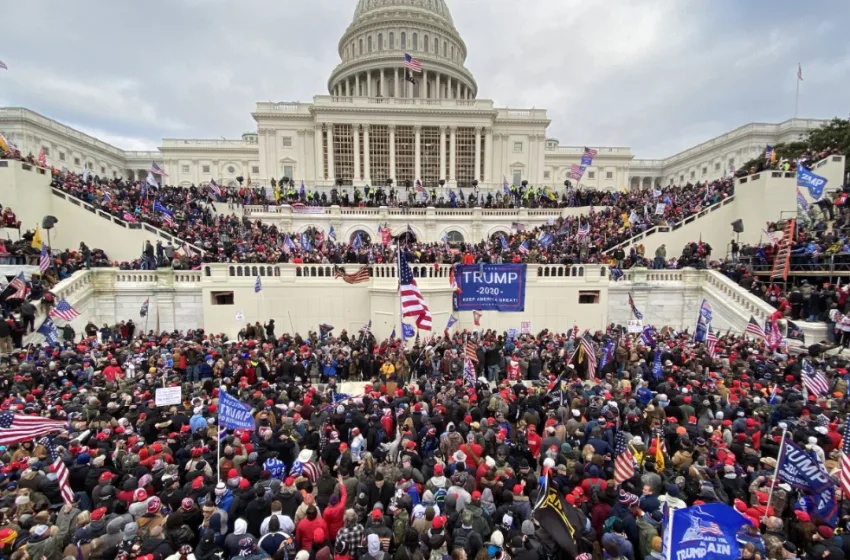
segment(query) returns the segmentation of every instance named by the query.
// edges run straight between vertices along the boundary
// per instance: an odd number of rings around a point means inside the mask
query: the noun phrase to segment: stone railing
[[[276,217],[323,216],[379,216],[462,217],[466,216],[486,218],[495,217],[499,218],[506,217],[519,220],[526,218],[543,219],[565,217],[593,210],[598,212],[608,208],[604,206],[595,206],[544,208],[485,208],[479,207],[467,208],[421,207],[411,208],[382,206],[378,207],[342,207],[334,205],[325,207],[309,206],[294,208],[287,204],[274,206],[248,205],[242,207],[245,216],[260,218],[272,215]]]

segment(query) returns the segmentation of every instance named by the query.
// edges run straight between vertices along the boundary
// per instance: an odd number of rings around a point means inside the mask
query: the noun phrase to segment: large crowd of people
[[[173,248],[183,256],[180,267],[196,267],[202,262],[272,262],[335,263],[352,262],[371,263],[392,262],[391,239],[332,239],[329,232],[313,228],[302,234],[281,231],[273,224],[241,217],[216,214],[211,207],[214,202],[208,190],[194,188],[148,187],[145,183],[83,177],[77,174],[56,172],[53,179],[54,186],[128,221],[146,222],[175,235],[182,245]],[[427,244],[413,241],[409,246],[418,262],[458,262],[470,259],[474,262],[515,262],[544,263],[601,262],[604,251],[655,225],[676,223],[735,192],[732,180],[721,180],[710,183],[626,193],[607,193],[589,202],[602,202],[606,205],[597,211],[592,207],[587,216],[556,219],[545,225],[527,230],[521,227],[509,234],[476,244],[466,243],[451,247],[447,242]],[[153,263],[150,258],[142,258],[130,267]],[[569,196],[582,197],[599,195],[575,192]],[[203,249],[203,255],[194,253],[192,246]],[[167,213],[155,209],[155,205],[165,208]],[[174,260],[156,259],[168,263]]]
[[[600,362],[594,376],[579,351],[578,329],[509,338],[505,332],[454,333],[405,344],[396,339],[378,340],[369,332],[276,333],[271,321],[234,340],[202,332],[143,333],[130,324],[114,329],[88,324],[80,336],[2,358],[3,410],[62,421],[48,439],[21,438],[0,447],[0,552],[9,559],[207,560],[243,557],[258,559],[397,560],[661,558],[662,510],[714,503],[733,505],[754,527],[740,536],[743,559],[844,558],[850,551],[846,531],[850,510],[839,489],[829,514],[813,508],[809,497],[782,481],[771,484],[783,434],[820,459],[832,475],[839,469],[843,426],[847,417],[847,358],[826,356],[813,347],[807,361],[824,374],[829,386],[822,394],[801,393],[801,361],[760,341],[723,333],[713,351],[672,328],[652,333],[651,343],[612,325],[606,332],[585,333]],[[573,533],[576,555],[561,548],[535,515],[543,475],[582,520]],[[219,430],[218,421],[225,393],[248,407],[250,428]],[[179,404],[156,406],[156,387],[181,387]],[[363,394],[339,393],[345,380],[367,380]],[[618,474],[617,458],[627,450],[632,455],[632,471]],[[61,483],[66,475],[70,491],[64,500]]]

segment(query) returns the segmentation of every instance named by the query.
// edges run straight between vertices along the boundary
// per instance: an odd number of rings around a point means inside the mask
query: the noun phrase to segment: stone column
[[[345,93],[346,97],[349,97],[350,95],[350,80],[347,78],[346,77],[345,84]]]
[[[359,73],[355,75],[355,88],[354,95],[355,97],[360,96],[360,77]]]
[[[427,98],[427,70],[423,70],[422,75],[419,86],[420,86],[420,98],[424,99]]]
[[[356,182],[361,180],[360,167],[360,136],[359,131],[361,125],[357,124],[352,126],[353,132],[353,145],[354,165],[353,180]]]
[[[473,178],[480,181],[481,153],[481,127],[474,127],[475,139],[475,145],[474,164],[475,168],[474,171]]]
[[[442,125],[444,126],[440,126],[440,155],[440,160],[439,179],[446,179],[446,159],[445,155],[446,141],[446,126]]]
[[[394,73],[393,90],[392,97],[398,98],[399,97],[399,93],[398,68],[394,68]]]
[[[336,178],[335,176],[334,153],[333,128],[333,124],[328,123],[327,126],[327,134],[328,156],[328,177],[326,177],[334,183]]]
[[[445,178],[452,183],[456,180],[456,164],[457,142],[457,126],[451,126],[450,129],[449,172],[449,177]]]
[[[389,133],[389,177],[395,181],[396,177],[396,157],[395,134],[395,125],[393,124],[388,125]]]
[[[452,79],[449,75],[449,77],[447,77],[447,99],[453,99],[456,97],[453,95],[452,86]]]
[[[367,97],[373,97],[372,82],[371,70],[366,72],[367,90]]]
[[[462,87],[461,83],[459,81],[456,85],[456,99],[462,99],[461,95]]]
[[[323,149],[322,126],[321,124],[316,124],[314,130],[315,160],[316,169],[315,172],[315,179],[318,180],[324,179],[324,160]]]
[[[440,76],[439,72],[436,74],[435,89],[435,96],[433,96],[437,99],[440,99],[441,97]]]
[[[492,174],[493,136],[492,128],[487,127],[485,131],[486,140],[484,150],[484,169],[483,182],[489,185],[492,181]]]
[[[414,179],[421,179],[421,126],[417,124],[414,128],[415,132],[415,175]]]
[[[370,153],[370,128],[368,124],[363,125],[364,135],[364,179],[366,183],[371,185]]]

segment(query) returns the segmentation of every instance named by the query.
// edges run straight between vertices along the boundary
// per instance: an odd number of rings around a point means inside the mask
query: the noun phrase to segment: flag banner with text
[[[459,291],[454,297],[454,310],[459,311],[480,311],[484,310],[508,312],[519,312],[524,311],[526,280],[526,266],[521,264],[499,264],[485,265],[461,265],[457,267],[457,280]]]
[[[705,559],[726,559],[733,560],[741,557],[741,547],[736,536],[749,521],[729,505],[714,503],[676,510],[670,513],[668,521],[665,525],[662,557],[674,560]]]
[[[810,453],[787,438],[785,442],[777,466],[776,474],[779,479],[798,489],[810,492],[819,492],[828,487],[834,486],[834,482],[829,475],[814,453]]]
[[[251,430],[255,429],[255,425],[250,406],[231,396],[226,391],[220,391],[218,408],[219,418],[219,426],[227,428],[238,429],[247,429]]]

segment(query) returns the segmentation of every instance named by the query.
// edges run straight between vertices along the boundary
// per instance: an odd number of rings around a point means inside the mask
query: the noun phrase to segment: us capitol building
[[[207,183],[212,176],[219,184],[236,185],[236,177],[250,177],[255,186],[286,176],[311,188],[335,185],[406,185],[420,179],[425,187],[438,186],[442,179],[447,187],[469,187],[476,180],[482,189],[501,189],[502,181],[561,189],[573,163],[579,165],[584,146],[564,146],[546,135],[550,122],[545,109],[500,108],[481,96],[473,73],[466,68],[467,46],[456,28],[445,0],[359,0],[352,21],[338,43],[340,62],[332,71],[327,82],[328,95],[316,95],[311,102],[258,102],[252,115],[257,129],[243,134],[241,139],[164,139],[156,152],[124,151],[25,108],[0,108],[0,130],[26,154],[45,150],[49,164],[79,172],[86,168],[98,175],[144,178],[153,160],[167,171],[169,184],[186,185]],[[825,120],[792,119],[778,124],[751,123],[665,159],[636,159],[629,147],[590,146],[599,152],[580,183],[585,187],[612,190],[717,179],[762,152],[765,145],[797,140]],[[412,74],[415,84],[406,78],[405,52],[421,62],[423,72]]]

